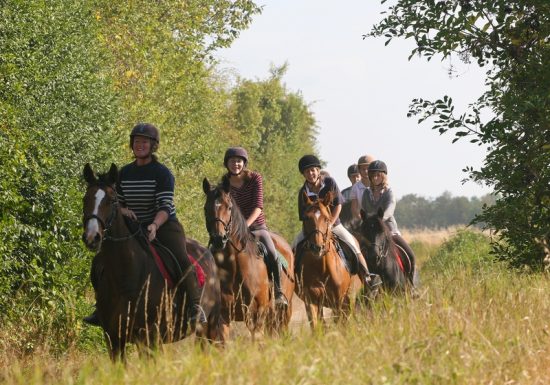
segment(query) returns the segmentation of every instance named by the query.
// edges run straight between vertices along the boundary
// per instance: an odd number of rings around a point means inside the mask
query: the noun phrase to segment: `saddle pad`
[[[288,269],[288,262],[281,253],[277,250],[276,251],[276,258],[278,265],[284,269]],[[261,242],[257,240],[257,245],[259,253],[263,258],[266,263],[267,265],[267,263],[266,259],[268,254],[266,246]]]

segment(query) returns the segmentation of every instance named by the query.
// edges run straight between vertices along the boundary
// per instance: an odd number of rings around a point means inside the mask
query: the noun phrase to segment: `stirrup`
[[[374,274],[370,273],[366,281],[366,284],[372,289],[376,288],[377,287],[382,284],[382,280],[380,276],[378,274]]]
[[[276,294],[275,295],[275,301],[274,299],[275,306],[282,306],[286,307],[289,306],[288,300],[287,300],[285,295],[281,292]]]

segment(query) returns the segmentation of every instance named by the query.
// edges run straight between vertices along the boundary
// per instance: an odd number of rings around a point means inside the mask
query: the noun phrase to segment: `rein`
[[[311,251],[315,252],[317,251],[313,248],[318,245],[314,243],[309,241],[309,238],[313,235],[317,234],[317,233],[321,234],[323,241],[323,243],[319,251],[323,251],[323,253],[319,256],[321,257],[327,254],[330,247],[326,247],[326,246],[330,240],[329,230],[328,226],[327,229],[324,233],[316,228],[308,233],[308,234],[304,236],[304,242],[303,247]]]
[[[116,217],[118,212],[119,204],[118,200],[116,198],[111,201],[111,211],[109,216],[106,222],[101,218],[97,215],[93,214],[88,216],[84,218],[83,222],[83,226],[86,227],[87,222],[92,219],[95,219],[99,222],[103,229],[104,240],[108,240],[116,242],[120,242],[125,241],[131,239],[137,235],[142,232],[141,226],[138,226],[137,230],[133,233],[127,236],[121,237],[114,237],[107,234],[111,228]]]
[[[217,217],[214,218],[214,223],[220,222],[224,228],[224,234],[221,238],[223,246],[222,250],[228,242],[238,253],[243,251],[245,247],[240,249],[233,243],[228,234],[232,233],[231,232],[232,226],[233,215],[231,214],[228,222],[226,223],[221,219]],[[220,237],[220,235],[210,232],[209,235],[209,241],[208,245],[209,249],[213,243],[212,239],[216,237]]]

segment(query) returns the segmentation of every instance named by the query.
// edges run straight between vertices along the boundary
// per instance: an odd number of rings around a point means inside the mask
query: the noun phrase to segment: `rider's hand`
[[[158,225],[154,222],[147,226],[148,233],[148,237],[149,241],[153,241],[156,237],[156,234],[158,229]]]
[[[127,208],[123,207],[122,209],[121,207],[121,213],[125,216],[132,219],[132,220],[137,221],[137,217],[133,211]]]

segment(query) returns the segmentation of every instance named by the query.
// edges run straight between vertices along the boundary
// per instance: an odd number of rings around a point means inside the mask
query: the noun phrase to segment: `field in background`
[[[335,325],[329,322],[324,329],[312,333],[304,323],[294,319],[292,332],[278,339],[266,338],[253,345],[239,324],[237,336],[224,350],[210,348],[202,352],[189,340],[162,347],[152,359],[140,359],[132,349],[127,366],[111,365],[103,348],[84,350],[76,347],[62,354],[53,354],[50,348],[56,341],[46,339],[29,355],[3,349],[0,353],[0,383],[29,384],[315,384],[550,384],[550,299],[548,295],[550,282],[547,276],[517,274],[491,261],[487,239],[479,233],[459,231],[442,244],[411,238],[421,262],[421,296],[416,299],[386,296],[380,299],[371,310],[361,310],[345,324]],[[15,338],[18,330],[1,329],[0,339]]]

